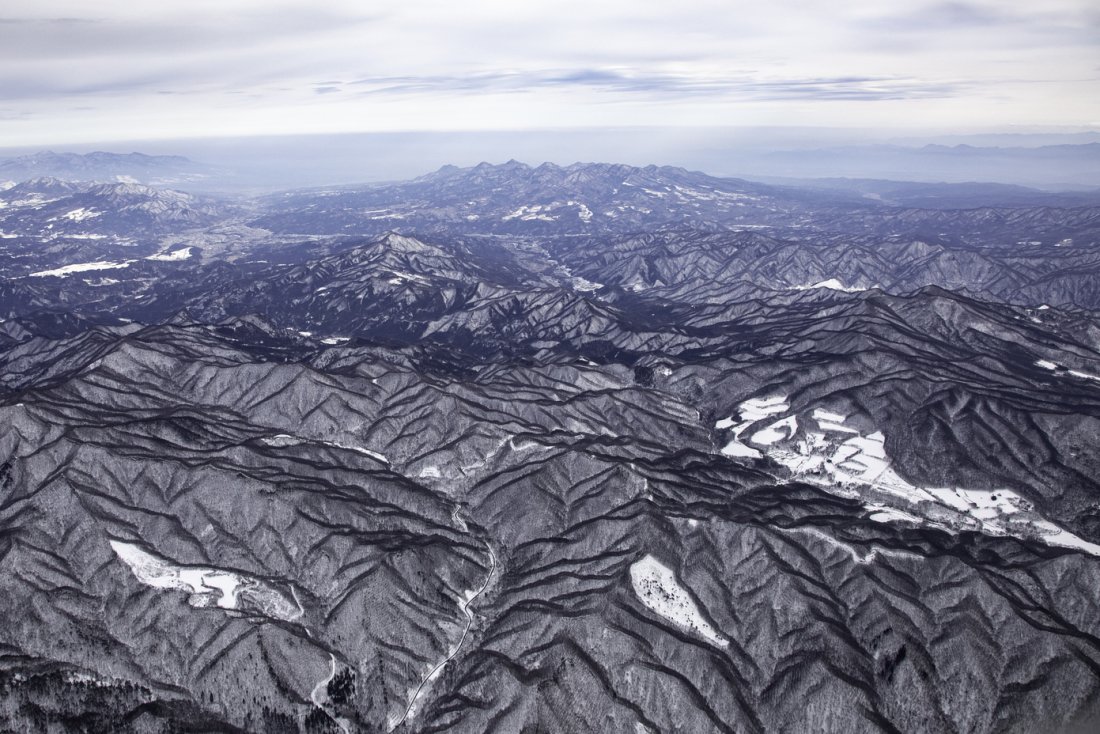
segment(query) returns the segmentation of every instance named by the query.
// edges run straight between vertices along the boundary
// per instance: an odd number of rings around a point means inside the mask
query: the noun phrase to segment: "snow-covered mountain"
[[[1026,200],[1013,207],[929,208],[705,176],[676,169],[593,164],[564,167],[511,164],[443,170],[400,185],[313,190],[233,203],[137,185],[30,181],[0,191],[0,619],[0,728],[75,731],[714,731],[1091,731],[1100,699],[1100,453],[1100,268],[1096,209]]]

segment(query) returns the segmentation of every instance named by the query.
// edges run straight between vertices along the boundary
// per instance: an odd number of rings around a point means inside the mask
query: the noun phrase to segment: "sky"
[[[400,131],[441,131],[794,126],[887,130],[996,131],[1023,129],[1100,129],[1100,4],[1094,0],[1001,0],[994,2],[739,0],[605,0],[499,1],[350,0],[302,2],[281,0],[5,0],[0,7],[0,146],[13,147],[119,140]]]

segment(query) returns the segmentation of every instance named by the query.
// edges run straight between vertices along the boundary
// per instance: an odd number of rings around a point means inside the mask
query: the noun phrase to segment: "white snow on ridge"
[[[794,286],[793,290],[827,289],[845,292],[858,292],[867,290],[863,288],[846,286],[836,278],[831,278],[826,280],[815,283],[811,285],[804,285]]]
[[[1090,373],[1078,370],[1066,369],[1067,374],[1078,378],[1096,381],[1100,381],[1100,375]],[[1035,364],[1039,367],[1047,370],[1054,371],[1062,368],[1061,366],[1048,360],[1038,360]]]
[[[160,253],[146,257],[145,259],[153,261],[162,261],[167,262],[188,260],[192,255],[192,247],[186,247],[177,250],[165,253]]]
[[[385,455],[367,448],[318,439],[304,438],[287,434],[279,434],[259,439],[268,446],[279,447],[294,446],[309,443],[313,443],[355,452],[368,456],[389,466],[389,460]]]
[[[1070,370],[1067,372],[1071,375],[1079,378],[1092,380],[1096,381],[1100,381],[1100,375],[1096,375],[1076,370]]]
[[[847,416],[821,409],[814,409],[812,416],[814,420],[819,422],[824,421],[837,424],[844,424],[847,419]]]
[[[30,277],[64,277],[74,273],[97,270],[116,269],[128,267],[132,261],[117,262],[103,261],[97,261],[93,262],[72,264],[49,270],[35,272],[30,274]]]
[[[213,605],[226,610],[239,610],[240,595],[245,592],[267,616],[289,621],[302,616],[303,611],[297,603],[289,601],[279,592],[266,586],[259,580],[229,571],[215,568],[179,566],[145,551],[135,544],[112,540],[110,544],[115,553],[130,569],[139,582],[150,587],[165,590],[179,590],[190,594],[188,601],[194,607],[203,608]]]
[[[645,606],[680,627],[690,630],[703,637],[713,644],[723,647],[728,646],[728,640],[721,636],[702,616],[690,592],[680,585],[673,571],[651,555],[647,555],[630,566],[631,580],[635,593]]]

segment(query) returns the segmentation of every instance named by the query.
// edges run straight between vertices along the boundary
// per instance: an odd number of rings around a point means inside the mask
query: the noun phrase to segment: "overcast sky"
[[[1033,126],[1100,127],[1100,3],[1095,0],[1002,0],[995,2],[736,0],[421,1],[356,0],[304,2],[272,0],[3,0],[0,11],[0,141],[7,146],[206,136],[398,130],[468,130],[650,126],[812,126],[891,129],[994,130]]]

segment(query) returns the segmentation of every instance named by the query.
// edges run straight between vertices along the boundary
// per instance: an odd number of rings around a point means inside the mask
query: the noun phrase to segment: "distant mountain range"
[[[209,169],[181,156],[149,155],[135,152],[127,154],[95,152],[85,154],[45,151],[36,154],[0,159],[0,180],[20,181],[31,178],[52,177],[77,181],[117,181],[158,185],[177,185],[184,182],[198,182],[210,174]]]

